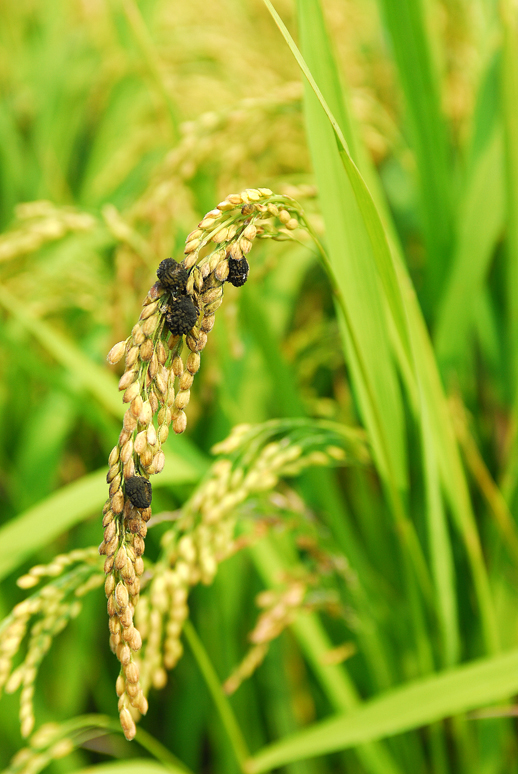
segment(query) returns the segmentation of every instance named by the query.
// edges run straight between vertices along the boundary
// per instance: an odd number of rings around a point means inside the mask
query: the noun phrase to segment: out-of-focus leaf
[[[119,396],[115,378],[108,372],[90,359],[71,341],[44,320],[39,319],[24,308],[23,304],[5,289],[0,287],[0,303],[8,312],[16,317],[18,323],[26,329],[59,363],[76,377],[79,383],[85,388],[112,414],[122,418],[125,408]]]
[[[144,758],[137,758],[124,761],[118,761],[98,764],[94,766],[77,770],[72,774],[188,774],[189,770],[185,767],[176,766],[173,764],[163,765],[152,760]]]
[[[502,135],[499,127],[495,126],[491,136],[479,156],[469,181],[467,190],[462,198],[458,241],[447,286],[438,314],[435,339],[437,355],[440,363],[446,368],[457,365],[460,358],[465,356],[470,329],[473,324],[474,307],[473,300],[480,294],[489,269],[495,246],[503,228],[504,218],[504,192]]]
[[[518,117],[516,109],[516,96],[518,92],[518,25],[516,17],[516,7],[507,0],[500,5],[503,30],[503,55],[501,65],[502,98],[505,154],[504,162],[507,226],[506,265],[507,277],[506,292],[508,331],[506,356],[509,360],[509,370],[511,389],[514,394],[514,411],[516,417],[518,409],[518,219]]]
[[[518,650],[506,654],[474,662],[395,689],[382,695],[347,714],[325,720],[289,738],[271,745],[248,761],[247,770],[251,774],[269,771],[292,761],[345,749],[423,726],[444,718],[460,714],[512,696],[518,689]]]
[[[441,287],[449,261],[453,232],[452,204],[454,200],[452,189],[452,164],[449,158],[448,137],[445,120],[441,110],[440,84],[432,56],[433,44],[431,39],[435,26],[427,23],[423,0],[380,0],[390,35],[399,78],[404,94],[412,144],[415,155],[424,235],[427,251],[427,281],[423,291],[426,297],[427,310],[431,307]]]

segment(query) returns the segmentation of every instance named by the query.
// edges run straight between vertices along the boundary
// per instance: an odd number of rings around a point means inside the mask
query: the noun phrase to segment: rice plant
[[[24,3],[6,4],[1,32],[0,168],[1,448],[0,767],[6,773],[102,771],[326,774],[330,772],[511,772],[517,770],[513,695],[518,692],[516,487],[518,468],[516,424],[518,131],[514,107],[518,86],[518,19],[511,1],[403,2],[374,0],[220,3],[112,2]]]

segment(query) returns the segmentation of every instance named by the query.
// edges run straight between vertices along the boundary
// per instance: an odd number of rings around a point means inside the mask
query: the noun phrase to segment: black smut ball
[[[190,298],[186,296],[182,296],[172,300],[168,306],[165,317],[165,321],[168,328],[173,335],[182,335],[188,333],[193,327],[196,322],[198,315],[196,308]]]
[[[148,507],[152,500],[152,485],[147,479],[141,476],[133,476],[125,480],[125,491],[131,502],[136,508],[143,509]]]
[[[247,280],[249,272],[249,265],[245,257],[243,259],[237,260],[230,258],[228,262],[229,268],[229,273],[227,279],[233,286],[238,287],[244,285]]]
[[[162,286],[168,290],[174,295],[180,295],[185,293],[186,285],[188,279],[189,273],[187,269],[172,258],[169,258],[162,261],[159,266],[157,272],[157,276]]]

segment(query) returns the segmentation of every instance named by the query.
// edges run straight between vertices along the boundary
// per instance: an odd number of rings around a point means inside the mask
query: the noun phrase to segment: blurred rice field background
[[[517,713],[518,675],[518,117],[518,10],[514,0],[275,0],[221,0],[217,3],[170,0],[6,0],[0,3],[0,581],[0,683],[0,767],[5,774],[84,771],[324,774],[508,774],[518,771]],[[130,334],[161,259],[182,256],[186,235],[227,195],[261,186],[299,201],[328,258],[302,232],[290,240],[257,242],[250,256],[250,278],[244,288],[227,288],[193,388],[186,434],[167,439],[165,471],[157,478],[145,560],[156,563],[166,530],[226,450],[220,445],[236,425],[252,425],[241,450],[248,460],[267,439],[282,449],[305,446],[304,464],[281,471],[235,507],[236,542],[211,584],[192,589],[181,657],[174,670],[157,672],[135,742],[125,742],[117,722],[116,659],[109,650],[106,605],[101,584],[79,599],[48,642],[35,630],[36,653],[6,637],[13,607],[39,591],[15,584],[31,567],[100,543],[107,456],[117,440],[124,409],[116,386],[121,370],[106,363],[107,350]],[[20,730],[20,693],[9,671],[21,664],[22,716],[34,683],[34,731],[24,740]],[[299,64],[314,78],[321,96],[307,83]]]

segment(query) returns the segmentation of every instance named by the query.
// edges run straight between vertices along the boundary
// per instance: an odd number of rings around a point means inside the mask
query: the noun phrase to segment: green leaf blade
[[[269,747],[254,756],[248,763],[248,773],[258,774],[289,762],[338,751],[424,726],[446,718],[476,709],[512,696],[518,689],[518,650],[503,655],[474,662],[389,691],[348,714],[328,719]]]

